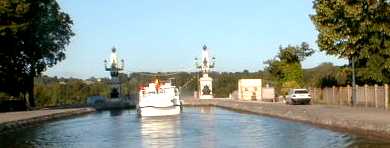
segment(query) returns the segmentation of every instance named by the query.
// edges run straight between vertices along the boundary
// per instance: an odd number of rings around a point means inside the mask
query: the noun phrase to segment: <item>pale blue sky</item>
[[[67,59],[50,69],[45,73],[51,76],[87,78],[92,76],[99,77],[106,77],[110,75],[103,69],[103,60],[109,57],[111,47],[116,46],[119,54],[125,61],[125,68],[127,72],[142,71],[194,71],[193,59],[201,54],[201,46],[206,43],[216,58],[216,71],[242,71],[246,69],[254,72],[264,68],[263,61],[273,58],[277,54],[279,45],[299,44],[304,40],[317,50],[315,42],[317,33],[308,15],[313,13],[311,0],[274,0],[270,1],[262,0],[59,0],[62,9],[70,15],[74,22],[73,29],[76,35],[67,49]],[[332,62],[339,65],[346,62],[318,52],[303,62],[305,68],[313,67],[323,62]]]

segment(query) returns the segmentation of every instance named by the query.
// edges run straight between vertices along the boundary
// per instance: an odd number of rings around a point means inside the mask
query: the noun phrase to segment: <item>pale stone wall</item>
[[[238,82],[238,96],[240,100],[261,100],[262,98],[262,80],[260,79],[240,79]]]
[[[212,78],[207,75],[209,74],[203,74],[203,77],[200,78],[200,90],[199,94],[200,92],[199,98],[202,99],[211,99],[213,98],[212,79]],[[204,94],[204,90],[202,90],[206,88],[204,87],[208,87],[209,91],[210,91],[209,94]]]
[[[265,101],[270,101],[274,102],[275,100],[275,89],[272,87],[264,87],[266,88],[262,88],[262,100]]]

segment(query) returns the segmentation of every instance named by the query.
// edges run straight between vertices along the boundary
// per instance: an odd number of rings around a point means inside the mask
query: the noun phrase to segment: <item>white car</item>
[[[311,99],[311,95],[310,95],[308,90],[306,89],[291,89],[288,94],[286,98],[286,103],[289,104],[310,104]]]

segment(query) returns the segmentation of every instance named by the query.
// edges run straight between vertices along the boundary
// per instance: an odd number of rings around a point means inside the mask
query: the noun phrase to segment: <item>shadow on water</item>
[[[110,110],[109,113],[110,111],[110,116],[121,116],[122,115],[124,110]]]

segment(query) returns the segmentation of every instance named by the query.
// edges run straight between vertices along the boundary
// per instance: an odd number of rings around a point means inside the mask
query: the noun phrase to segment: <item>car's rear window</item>
[[[297,94],[307,94],[309,92],[306,90],[295,90],[294,93]]]

